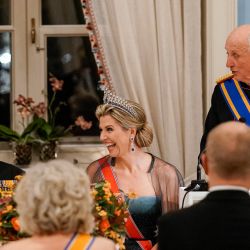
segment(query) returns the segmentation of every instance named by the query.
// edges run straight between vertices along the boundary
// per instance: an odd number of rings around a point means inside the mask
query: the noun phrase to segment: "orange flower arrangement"
[[[20,181],[21,176],[17,176],[16,175],[15,180],[1,180],[0,183],[0,241],[4,242],[9,241],[17,240],[24,237],[27,237],[27,234],[20,232],[20,227],[18,219],[18,214],[16,210],[16,204],[14,200],[13,199],[13,192],[15,188],[18,181],[19,179]]]
[[[125,249],[124,242],[126,230],[125,229],[126,218],[128,217],[128,212],[127,210],[128,206],[126,202],[122,199],[121,195],[117,195],[112,192],[111,189],[110,183],[106,181],[101,182],[97,183],[92,186],[92,194],[95,202],[94,213],[96,221],[96,225],[93,234],[103,236],[112,239],[115,243],[119,245],[120,250]]]

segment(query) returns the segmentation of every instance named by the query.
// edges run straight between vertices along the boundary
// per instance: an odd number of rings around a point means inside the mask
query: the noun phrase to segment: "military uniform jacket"
[[[235,120],[235,119],[228,106],[221,92],[219,84],[217,84],[214,89],[213,96],[212,94],[211,106],[205,121],[205,124],[204,133],[201,140],[200,147],[200,153],[204,150],[208,133],[216,126],[223,122]],[[242,89],[246,96],[250,99],[250,87],[244,83],[243,82],[239,82]]]

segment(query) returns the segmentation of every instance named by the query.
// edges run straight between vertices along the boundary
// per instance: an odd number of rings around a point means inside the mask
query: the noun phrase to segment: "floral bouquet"
[[[13,192],[15,188],[18,181],[19,179],[20,181],[21,176],[17,176],[16,175],[15,180],[1,180],[0,183],[0,241],[4,242],[9,241],[17,240],[24,237],[27,237],[27,234],[23,233],[20,232],[20,228],[18,220],[18,214],[16,210],[16,204],[14,200],[13,199]]]
[[[102,236],[111,239],[119,245],[120,250],[125,249],[124,242],[126,232],[125,229],[126,218],[128,217],[128,204],[124,201],[122,197],[116,195],[111,191],[111,187],[110,183],[106,181],[100,182],[92,185],[92,194],[95,202],[94,213],[96,224],[93,234]]]

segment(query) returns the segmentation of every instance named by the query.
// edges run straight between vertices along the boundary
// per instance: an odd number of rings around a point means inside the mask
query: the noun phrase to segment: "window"
[[[11,33],[7,31],[8,32],[1,32],[0,35],[0,110],[2,111],[2,115],[0,117],[0,124],[3,124],[7,126],[10,126],[10,104],[11,82]]]
[[[0,117],[0,123],[10,127],[10,105],[11,83],[11,33],[9,28],[11,23],[11,8],[10,1],[6,0],[0,1],[0,25],[2,28],[0,34],[0,110],[2,111],[2,115]]]
[[[238,18],[237,23],[238,21],[238,26],[244,24],[250,24],[250,1],[248,0],[238,0]]]
[[[55,103],[64,103],[61,110],[58,114],[56,121],[57,125],[62,125],[66,127],[73,124],[77,116],[82,116],[88,121],[92,121],[92,126],[89,130],[74,129],[73,133],[77,140],[83,140],[89,136],[98,136],[98,127],[96,118],[94,113],[97,105],[101,103],[102,99],[102,92],[98,87],[99,78],[95,61],[92,53],[87,30],[85,26],[80,0],[1,0],[0,5],[0,23],[1,27],[0,40],[0,108],[4,115],[0,116],[0,124],[4,124],[18,130],[19,124],[17,112],[13,104],[13,100],[20,94],[31,97],[37,102],[46,101],[51,98],[51,88],[49,80],[50,76],[52,75],[59,79],[64,81],[63,91],[58,92]]]

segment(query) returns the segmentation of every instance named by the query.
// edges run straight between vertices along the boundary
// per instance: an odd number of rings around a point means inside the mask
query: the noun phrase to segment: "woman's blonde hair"
[[[14,198],[17,203],[17,210],[19,214],[21,229],[31,235],[48,235],[59,232],[62,233],[71,233],[75,232],[84,233],[88,233],[92,231],[94,219],[92,213],[92,201],[90,193],[90,185],[88,177],[84,171],[79,169],[72,164],[64,160],[53,160],[46,163],[39,163],[35,166],[29,169],[25,175],[18,184]]]
[[[153,134],[152,130],[148,124],[144,109],[143,110],[142,106],[135,102],[128,100],[127,99],[128,104],[132,107],[136,114],[132,115],[125,111],[109,104],[103,104],[98,106],[96,111],[96,115],[98,119],[99,120],[101,116],[109,115],[117,121],[122,127],[126,129],[131,128],[136,128],[136,131],[135,142],[138,147],[147,147],[151,145],[153,138]]]

